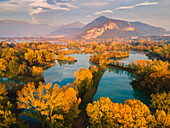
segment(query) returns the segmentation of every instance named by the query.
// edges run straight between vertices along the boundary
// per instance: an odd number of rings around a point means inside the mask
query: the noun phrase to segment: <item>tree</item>
[[[164,62],[160,60],[156,60],[156,58],[154,61],[144,60],[139,60],[135,62],[132,62],[131,67],[132,69],[136,70],[136,80],[137,84],[133,86],[140,89],[144,89],[148,94],[162,92],[165,90],[165,91],[169,91],[170,87],[169,89],[170,81],[170,76],[169,78],[170,73],[168,67],[169,63],[168,62]]]
[[[33,76],[41,76],[43,72],[43,69],[40,67],[38,67],[34,66],[30,68],[30,74]]]
[[[129,100],[125,101],[124,105],[122,104],[117,103],[113,103],[109,98],[105,98],[101,97],[98,102],[94,101],[92,105],[90,102],[87,106],[86,111],[87,109],[87,115],[89,116],[89,120],[92,127],[113,127],[117,128],[122,127],[122,128],[129,127],[146,127],[152,124],[152,120],[154,120],[154,118],[151,114],[148,107],[138,100]]]
[[[92,81],[93,76],[90,70],[85,68],[86,69],[80,68],[80,70],[78,70],[78,71],[74,73],[76,77],[76,78],[73,83],[76,89],[77,88],[79,92],[79,95],[81,95],[87,91],[88,90],[92,88],[93,86],[93,79]]]
[[[7,43],[6,42],[2,42],[2,47],[6,48],[7,47]]]
[[[155,120],[157,120],[153,123],[155,123],[154,126],[154,127],[159,128],[169,128],[170,126],[170,114],[166,114],[165,111],[161,110],[156,110],[155,116]]]
[[[27,64],[23,62],[22,65],[21,63],[18,69],[18,72],[23,75],[28,73],[28,71]]]
[[[16,123],[16,118],[14,114],[12,113],[11,108],[12,110],[12,105],[8,99],[7,95],[6,97],[7,93],[5,87],[3,84],[0,84],[0,127],[9,128],[9,127],[13,127]]]
[[[8,63],[5,59],[1,58],[0,59],[0,74],[1,76],[5,76],[5,71],[6,73]]]
[[[28,48],[26,53],[25,51],[24,57],[25,55],[25,60],[27,60],[29,64],[29,65],[33,65],[33,64],[35,61],[36,55],[33,50],[29,49]]]
[[[73,121],[78,115],[80,111],[79,112],[78,106],[82,100],[77,98],[76,92],[73,88],[69,87],[67,90],[65,86],[64,86],[60,89],[61,88],[57,85],[51,86],[53,85],[49,83],[45,85],[41,82],[40,81],[38,88],[35,88],[35,87],[34,83],[29,83],[23,87],[21,91],[18,91],[18,108],[25,108],[29,110],[29,114],[33,116],[35,118],[41,121],[43,127],[50,127],[52,128],[57,127],[55,128],[62,127],[71,127]],[[34,114],[31,114],[31,110],[32,112]]]
[[[164,92],[162,93],[152,94],[151,97],[152,98],[151,101],[151,107],[155,112],[158,108],[158,110],[163,110],[168,114],[170,114],[170,92],[168,93]]]
[[[9,70],[9,75],[8,73],[9,77],[11,77],[15,76],[19,74],[19,69],[18,71],[19,65],[15,60],[11,60],[13,61],[10,61],[8,66]]]

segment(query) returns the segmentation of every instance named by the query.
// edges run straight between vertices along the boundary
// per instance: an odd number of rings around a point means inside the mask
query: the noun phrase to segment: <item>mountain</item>
[[[166,30],[162,28],[156,27],[146,24],[139,22],[130,22],[122,20],[113,19],[102,16],[98,18],[97,18],[93,21],[82,28],[78,33],[79,33],[76,37],[76,38],[88,40],[95,39],[112,39],[116,38],[131,39],[135,39],[138,37],[140,37],[148,35],[162,35],[168,32]]]
[[[96,26],[100,24],[102,24],[107,21],[110,20],[109,18],[102,16],[98,18],[97,18],[93,21],[86,25],[80,30],[77,32],[80,33],[87,31],[87,30]]]
[[[53,31],[49,34],[47,35],[52,36],[60,35],[71,36],[75,34],[73,33],[75,33],[79,30],[84,27],[84,24],[83,24],[79,22],[74,22],[72,23],[67,24],[63,25],[62,25],[59,27],[54,31]]]
[[[138,22],[130,22],[132,25],[133,26],[138,29],[144,34],[151,35],[164,35],[162,34],[166,33],[168,32],[164,29],[159,27],[155,27],[144,23]]]
[[[0,37],[10,37],[27,36],[34,36],[45,35],[51,31],[51,26],[50,26],[46,24],[31,24],[27,22],[22,21],[10,20],[1,20],[0,23]]]

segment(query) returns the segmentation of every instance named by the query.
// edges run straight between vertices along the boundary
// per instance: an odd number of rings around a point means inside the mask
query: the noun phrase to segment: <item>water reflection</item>
[[[69,61],[65,61],[57,60],[57,61],[60,66],[69,65],[73,65],[77,62]]]
[[[150,98],[146,95],[138,90],[134,89],[134,95],[133,93],[134,98],[139,100],[148,106],[150,105]]]
[[[130,84],[131,80],[132,80],[136,77],[133,73],[119,69],[107,68],[107,69],[104,73],[100,81],[98,86],[97,91],[92,101],[100,99],[98,98],[101,97],[108,97],[114,102],[122,103],[125,101],[123,100],[131,99],[135,99],[133,98],[140,99],[144,102],[149,98],[144,96],[141,92],[134,90]],[[53,84],[58,84],[62,87],[63,85],[67,85],[67,83],[71,83],[75,80],[74,73],[82,67],[83,68],[89,68],[91,64],[89,61],[90,54],[75,54],[70,56],[74,56],[74,58],[78,60],[76,63],[69,62],[63,61],[64,62],[58,61],[56,59],[56,65],[52,67],[45,71],[44,71],[43,75],[45,80],[45,84],[49,82]],[[129,58],[126,59],[127,63],[129,63],[134,60],[141,59],[148,59],[148,57],[143,54],[140,54],[135,52],[131,52]],[[24,84],[4,77],[0,77],[0,82],[3,83],[9,83],[14,82],[18,84]]]
[[[105,72],[101,79],[95,95],[93,99],[94,100],[98,100],[100,96],[101,97],[109,97],[112,101],[120,103],[122,103],[125,101],[124,100],[137,98],[138,100],[140,96],[143,97],[141,93],[137,97],[136,93],[130,84],[131,80],[132,80],[136,77],[135,76],[133,73],[126,71],[118,69],[108,68]],[[45,79],[45,84],[49,82],[53,84],[58,84],[61,86],[65,85],[68,83],[73,83],[73,82],[75,78],[73,73],[80,69],[80,67],[85,68],[90,68],[88,67],[92,64],[88,62],[90,61],[89,60],[90,54],[73,54],[74,58],[78,60],[76,63],[72,64],[65,62],[56,61],[56,65],[50,68],[46,71],[44,71],[43,75]],[[139,59],[148,59],[148,57],[146,55],[135,52],[130,52],[130,54],[129,58],[121,60],[126,62],[128,64],[133,61]]]
[[[110,72],[114,72],[113,73],[121,75],[125,73],[128,77],[131,81],[132,80],[135,78],[135,74],[131,72],[119,69],[113,68],[108,68],[109,73]]]
[[[18,81],[11,79],[10,79],[6,77],[1,77],[0,75],[0,83],[4,83],[3,84],[8,83],[12,83],[21,84],[25,84],[22,82]]]
[[[78,60],[76,63],[68,65],[70,64],[68,62],[66,65],[64,61],[64,64],[59,62],[60,61],[56,61],[56,65],[50,68],[46,71],[44,71],[43,75],[45,80],[45,84],[49,82],[53,84],[53,85],[55,84],[59,84],[61,86],[66,85],[68,83],[73,83],[74,79],[75,79],[74,75],[74,71],[75,72],[81,68],[81,67],[84,68],[89,68],[90,65],[89,60],[90,54],[74,54],[70,56],[74,56],[74,58]]]
[[[129,53],[129,57],[121,60],[121,62],[125,64],[126,65],[127,65],[132,62],[139,59],[141,60],[144,59],[144,60],[151,59],[143,53],[139,53],[132,51]]]

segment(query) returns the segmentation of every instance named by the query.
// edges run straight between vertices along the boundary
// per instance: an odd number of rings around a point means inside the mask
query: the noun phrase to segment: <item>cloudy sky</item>
[[[32,23],[43,23],[53,25],[57,25],[69,23],[79,21],[85,24],[100,16],[104,16],[112,18],[121,19],[131,21],[139,21],[150,24],[155,26],[167,28],[165,29],[170,30],[170,0],[0,0],[0,20],[23,20]]]

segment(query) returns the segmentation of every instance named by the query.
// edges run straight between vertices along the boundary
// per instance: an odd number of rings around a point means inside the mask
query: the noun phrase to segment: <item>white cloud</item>
[[[111,10],[102,10],[104,11],[96,12],[95,11],[94,15],[99,15],[105,13],[113,13],[113,11]]]
[[[37,15],[41,13],[48,12],[52,12],[57,11],[55,12],[62,11],[68,11],[73,8],[78,8],[75,6],[67,0],[62,0],[65,2],[63,3],[54,1],[54,4],[49,4],[48,5],[47,0],[11,0],[9,1],[5,1],[0,3],[0,12],[28,12],[28,14],[32,17],[32,21],[35,22],[37,22],[35,14],[36,15]],[[66,2],[68,1],[69,3]],[[13,4],[14,3],[16,4]]]
[[[135,7],[142,6],[155,5],[160,4],[157,2],[143,2],[145,3],[136,4],[131,6],[127,6],[119,7],[114,10],[116,10],[129,9],[133,9]]]
[[[157,2],[146,2],[144,3],[136,4],[136,6],[140,6],[149,5],[156,5],[160,3]]]
[[[93,7],[97,7],[95,6],[99,7],[103,6],[108,5],[108,2],[87,2],[89,3],[84,3],[79,6]]]
[[[42,8],[39,8],[35,9],[31,12],[29,14],[31,15],[40,13],[44,10]]]

